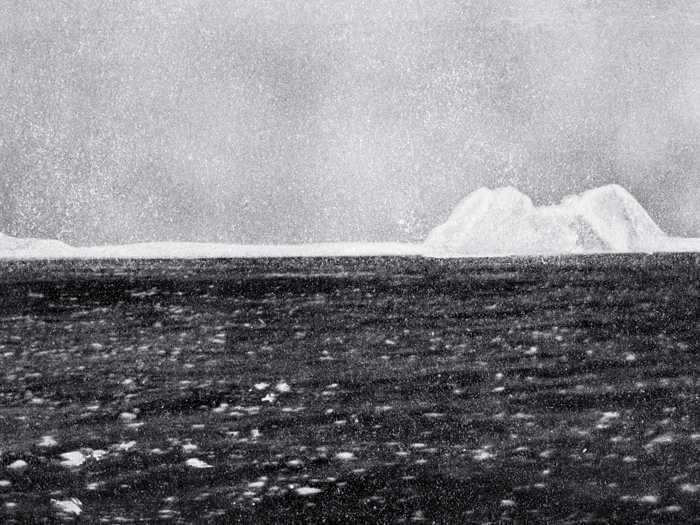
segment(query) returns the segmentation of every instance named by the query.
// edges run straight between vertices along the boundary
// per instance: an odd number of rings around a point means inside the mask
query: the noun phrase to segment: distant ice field
[[[611,184],[566,197],[557,205],[535,206],[529,197],[511,187],[491,189],[483,188],[473,192],[460,201],[444,223],[434,227],[422,243],[380,242],[335,242],[300,244],[254,245],[189,242],[149,242],[130,244],[81,247],[70,246],[57,240],[17,238],[0,233],[0,259],[121,259],[295,257],[423,256],[434,258],[605,253],[700,252],[700,238],[682,238],[670,236],[663,232],[631,194],[619,185]]]

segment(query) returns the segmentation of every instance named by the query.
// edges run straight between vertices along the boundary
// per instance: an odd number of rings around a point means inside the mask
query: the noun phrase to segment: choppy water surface
[[[601,256],[545,259],[439,260],[408,258],[0,263],[0,522],[72,518],[54,502],[78,497],[86,522],[127,522],[146,519],[168,522],[385,522],[488,523],[691,522],[700,511],[700,441],[699,416],[700,260],[696,254],[653,256]]]

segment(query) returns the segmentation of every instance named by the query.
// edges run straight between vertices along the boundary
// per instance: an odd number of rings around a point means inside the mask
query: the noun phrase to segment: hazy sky
[[[419,239],[445,218],[459,199],[480,186],[515,185],[539,203],[558,201],[561,196],[612,181],[627,187],[669,234],[700,235],[700,2],[664,0],[515,1],[393,0],[103,1],[0,0],[0,230],[12,235],[55,237],[77,244],[163,239],[244,242]]]

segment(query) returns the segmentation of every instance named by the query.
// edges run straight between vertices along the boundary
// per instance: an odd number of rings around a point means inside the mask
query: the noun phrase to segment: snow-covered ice
[[[81,465],[86,462],[87,457],[80,451],[71,451],[60,454],[60,457],[64,459],[61,461],[61,465],[68,467],[76,467]]]
[[[0,258],[14,258],[18,259],[33,258],[55,258],[72,257],[74,249],[70,246],[57,240],[14,237],[0,233]]]
[[[182,450],[186,453],[190,453],[198,449],[199,448],[196,444],[190,443],[186,443],[181,445]]]
[[[203,461],[197,458],[192,458],[185,461],[186,465],[192,468],[205,469],[210,468],[214,468],[210,465]]]
[[[306,487],[300,487],[296,489],[295,490],[296,493],[301,496],[308,496],[317,494],[321,492],[323,492],[319,488],[304,486]]]
[[[291,390],[291,388],[287,382],[283,380],[279,382],[275,385],[275,390],[280,393],[289,393]]]
[[[423,243],[377,242],[334,242],[299,244],[255,245],[166,241],[84,247],[74,247],[57,240],[13,237],[0,233],[0,258],[13,259],[117,258],[202,258],[384,256],[424,255],[433,257],[523,255],[613,252],[700,252],[700,238],[680,238],[666,235],[631,194],[619,185],[611,184],[563,198],[560,204],[536,207],[529,197],[512,187],[478,189],[467,196],[458,204],[445,223],[433,228]]]
[[[535,206],[529,197],[512,187],[492,189],[482,188],[470,194],[460,202],[446,221],[432,230],[425,241],[426,253],[465,255],[520,255],[617,252],[700,251],[700,239],[681,239],[667,236],[657,225],[632,195],[619,185],[611,184],[566,197],[557,205]]]
[[[239,258],[264,257],[316,257],[416,255],[420,253],[421,245],[417,243],[383,242],[342,242],[266,245],[253,245],[193,242],[148,242],[118,245],[108,245],[84,247],[74,247],[56,240],[19,238],[0,234],[0,258],[11,259],[135,259],[166,258]]]
[[[52,499],[50,500],[53,506],[59,511],[66,514],[79,516],[82,512],[83,503],[77,498],[74,497],[66,500],[60,500]]]
[[[41,440],[38,444],[38,446],[44,448],[48,448],[56,446],[58,444],[54,437],[49,435],[44,435],[46,436],[42,436]]]
[[[16,460],[9,464],[7,468],[11,470],[23,470],[27,468],[28,467],[28,463],[26,461],[22,460]]]
[[[122,412],[119,417],[122,421],[132,421],[137,418],[137,415],[133,413],[129,412]]]
[[[690,493],[697,493],[700,489],[700,485],[695,484],[691,483],[685,483],[680,486],[680,490],[683,492]]]

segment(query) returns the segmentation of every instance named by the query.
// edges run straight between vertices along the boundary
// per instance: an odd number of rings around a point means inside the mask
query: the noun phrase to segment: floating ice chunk
[[[49,435],[44,435],[46,436],[42,436],[41,440],[38,444],[37,446],[44,448],[48,448],[52,447],[57,446],[58,442],[53,437]]]
[[[52,498],[51,501],[52,506],[60,512],[71,515],[77,516],[81,514],[83,505],[81,501],[77,498],[74,497],[66,500],[57,500]]]
[[[485,449],[480,449],[473,451],[472,458],[476,461],[485,461],[491,459],[492,459],[496,456],[494,454]]]
[[[503,499],[505,500],[501,500],[500,505],[502,507],[515,507],[516,505],[515,501],[510,499]]]
[[[298,495],[303,496],[309,496],[318,494],[322,492],[322,490],[318,488],[306,486],[302,487],[299,487],[295,489],[295,491]]]
[[[266,396],[261,399],[261,401],[270,403],[274,403],[276,401],[277,397],[275,394],[270,392]]]
[[[28,467],[28,463],[25,461],[20,459],[15,461],[8,465],[8,469],[17,471],[26,469]]]
[[[603,412],[599,422],[605,422],[612,419],[616,419],[620,417],[620,413],[616,411],[606,411],[608,412]]]
[[[282,380],[275,385],[275,390],[280,393],[289,393],[291,390],[291,388],[288,383],[287,383],[283,380]]]
[[[107,455],[107,451],[99,449],[95,450],[91,450],[89,456],[97,461],[99,461],[104,458],[103,457]]]
[[[71,451],[60,454],[60,457],[64,459],[60,463],[65,467],[76,467],[81,465],[86,462],[87,457],[80,451]]]
[[[697,493],[700,489],[700,485],[691,483],[684,483],[679,487],[682,492],[691,493]]]
[[[186,465],[192,468],[203,469],[213,468],[214,467],[201,460],[197,458],[191,458],[185,461]]]
[[[658,503],[659,499],[659,497],[655,495],[646,495],[639,498],[639,502],[650,504],[654,504]]]
[[[119,418],[123,421],[132,421],[137,418],[137,414],[130,412],[122,412],[119,416]]]
[[[114,446],[117,450],[122,451],[127,451],[134,447],[136,445],[136,441],[131,440],[133,441],[126,442],[122,442]],[[95,451],[93,451],[93,455]]]
[[[8,480],[0,480],[0,488],[5,488],[11,486],[11,482]]]
[[[342,461],[351,461],[356,459],[356,456],[351,452],[340,452],[336,454],[335,453],[335,458]]]
[[[671,443],[675,441],[675,437],[671,434],[664,434],[659,436],[658,436],[645,445],[645,449],[650,450],[657,446],[666,445]]]
[[[196,444],[190,443],[186,443],[181,446],[181,447],[184,452],[187,453],[193,452],[199,448]]]
[[[611,421],[620,417],[620,412],[610,411],[608,412],[603,412],[601,416],[596,425],[596,429],[604,429],[608,428]]]

